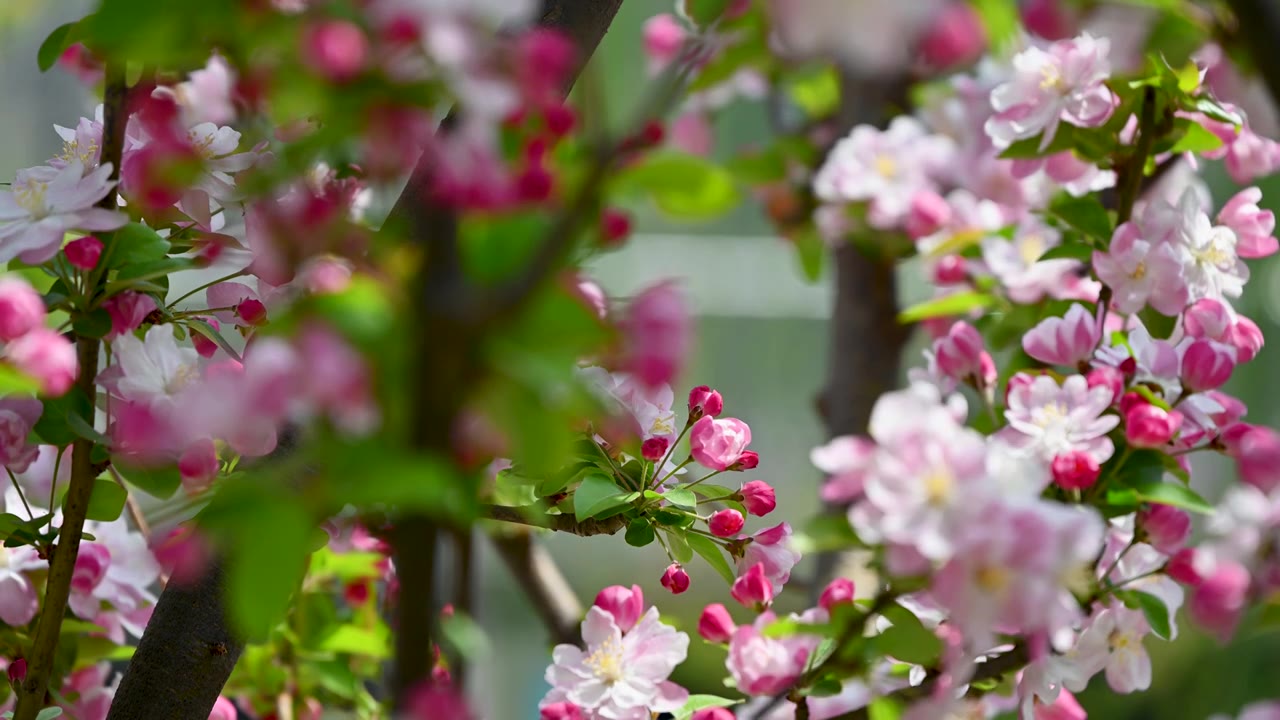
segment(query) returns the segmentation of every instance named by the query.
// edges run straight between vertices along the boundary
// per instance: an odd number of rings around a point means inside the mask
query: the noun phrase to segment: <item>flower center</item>
[[[1054,92],[1060,94],[1065,94],[1068,89],[1060,70],[1056,65],[1051,64],[1047,64],[1041,68],[1041,74],[1040,89],[1044,91]]]
[[[882,178],[891,179],[895,177],[897,173],[897,163],[892,157],[886,154],[878,154],[875,159],[874,164],[876,171]]]
[[[1139,262],[1130,276],[1135,280],[1140,280],[1144,278],[1147,272],[1147,269],[1145,263]]]
[[[1108,642],[1109,646],[1113,652],[1122,651],[1129,648],[1133,643],[1134,639],[1132,635],[1118,630],[1113,630],[1108,637]]]
[[[57,158],[65,163],[69,164],[78,160],[82,166],[87,167],[91,164],[99,149],[96,141],[91,141],[85,149],[81,149],[77,140],[64,141],[62,152]]]
[[[204,160],[208,160],[214,157],[211,147],[215,137],[212,133],[199,137],[193,132],[189,132],[188,137],[190,143],[193,149],[200,158]]]
[[[47,216],[49,211],[46,205],[46,198],[48,187],[47,183],[35,180],[28,180],[23,184],[14,188],[14,197],[17,204],[32,215],[34,219],[42,219]]]
[[[975,575],[975,582],[980,589],[991,594],[1000,594],[1007,588],[1010,582],[1010,574],[1007,569],[997,566],[982,566]]]
[[[584,663],[595,675],[599,679],[609,685],[615,684],[623,679],[622,654],[621,642],[610,636],[599,646],[588,655]]]
[[[165,390],[167,394],[175,394],[183,388],[198,375],[196,366],[192,365],[181,365],[176,370],[173,375],[165,385]]]
[[[668,435],[674,433],[674,414],[670,416],[660,416],[654,420],[650,432],[653,435]]]
[[[1030,234],[1020,238],[1018,248],[1021,259],[1028,265],[1034,264],[1044,253],[1046,248],[1046,244],[1042,236],[1035,234]]]
[[[945,505],[951,497],[954,486],[954,478],[946,467],[935,467],[922,479],[928,504],[935,506]]]

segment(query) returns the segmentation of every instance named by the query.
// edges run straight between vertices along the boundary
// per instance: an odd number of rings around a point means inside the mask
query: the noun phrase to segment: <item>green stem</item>
[[[13,472],[6,467],[5,469],[14,487],[17,492],[30,520],[34,519],[34,515],[22,489],[17,480]]]
[[[245,274],[245,270],[240,270],[223,277],[218,278],[197,287],[186,293],[168,304],[167,308],[173,308],[179,303],[197,293],[219,283],[228,281]]]
[[[692,423],[686,422],[686,424],[678,436],[671,444],[667,451],[659,462],[655,466],[655,476],[671,457],[674,453],[680,442],[691,428]]]
[[[692,458],[690,457],[675,467],[660,479],[656,481],[652,487],[655,488],[662,485],[677,472],[692,462]],[[661,465],[658,466],[660,470]]]

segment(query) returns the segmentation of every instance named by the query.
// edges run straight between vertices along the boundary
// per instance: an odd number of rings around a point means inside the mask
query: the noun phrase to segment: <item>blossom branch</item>
[[[43,606],[37,624],[28,664],[28,674],[18,690],[18,699],[14,716],[16,720],[33,720],[44,706],[71,588],[71,583],[90,499],[98,472],[91,458],[94,441],[79,436],[73,443],[71,477],[63,508],[63,518],[56,545],[50,548],[49,572]],[[122,62],[112,61],[106,68],[102,162],[111,164],[113,180],[119,178],[127,113],[126,102],[128,90]],[[96,380],[101,342],[98,338],[80,337],[75,341],[78,372],[73,391],[82,393],[88,405],[87,419],[91,423],[96,405]],[[99,203],[99,208],[114,209],[117,204],[117,192],[113,187]],[[97,291],[97,283],[85,290],[91,295]]]

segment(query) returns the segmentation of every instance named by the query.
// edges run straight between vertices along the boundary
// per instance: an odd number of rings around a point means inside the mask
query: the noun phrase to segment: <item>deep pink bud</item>
[[[967,262],[964,257],[957,255],[947,255],[938,260],[934,267],[933,274],[934,282],[939,285],[951,285],[963,283],[968,279]]]
[[[695,419],[704,416],[717,417],[723,410],[723,402],[721,394],[704,385],[695,387],[690,391],[688,403],[689,416],[695,416]]]
[[[368,40],[361,28],[352,22],[341,20],[328,20],[313,25],[304,32],[303,38],[302,57],[310,68],[331,82],[342,83],[352,80],[364,69],[369,49]]]
[[[75,347],[68,339],[51,329],[39,327],[12,341],[7,348],[7,357],[18,369],[40,382],[42,394],[52,397],[60,396],[67,392],[74,383],[77,372],[77,361]]]
[[[694,712],[689,720],[734,720],[735,716],[731,711],[724,707],[707,707]]]
[[[1195,587],[1188,602],[1189,613],[1196,622],[1225,642],[1232,635],[1244,609],[1251,580],[1248,571],[1240,565],[1229,561],[1221,564]]]
[[[67,244],[64,249],[68,261],[72,266],[85,271],[91,270],[96,267],[102,253],[103,245],[101,241],[91,236],[86,236],[73,241]]]
[[[1096,460],[1086,452],[1078,451],[1069,451],[1058,455],[1053,458],[1051,465],[1052,474],[1054,482],[1064,489],[1073,490],[1081,490],[1092,486],[1098,479],[1100,472],[1100,467]]]
[[[1207,339],[1200,339],[1192,342],[1186,349],[1183,356],[1181,373],[1184,386],[1192,392],[1198,392],[1216,389],[1226,383],[1234,370],[1236,353],[1233,347]]]
[[[649,18],[643,25],[643,47],[653,69],[659,69],[672,61],[679,53],[686,39],[687,31],[677,18],[670,14],[664,13]]]
[[[774,596],[774,590],[772,582],[766,576],[763,562],[753,565],[733,583],[731,594],[734,599],[746,607],[761,608],[771,603]]]
[[[776,498],[774,489],[767,483],[758,480],[754,480],[743,484],[740,490],[742,501],[749,514],[759,517],[766,516],[776,508]]]
[[[81,543],[76,559],[71,582],[72,589],[79,593],[85,594],[89,593],[101,583],[111,563],[111,553],[105,545],[91,541],[86,541]]]
[[[577,51],[571,40],[563,33],[556,30],[539,28],[524,32],[516,41],[517,69],[519,76],[519,85],[530,96],[544,100],[557,94],[572,72],[577,60]]]
[[[1135,391],[1130,391],[1125,393],[1120,397],[1118,408],[1122,416],[1128,413],[1129,410],[1139,405],[1145,404],[1148,402],[1142,395]]]
[[[744,523],[744,518],[740,512],[734,509],[727,508],[715,512],[708,521],[708,525],[710,532],[718,537],[732,537],[742,530]]]
[[[692,329],[687,306],[679,288],[674,283],[660,283],[645,290],[635,297],[629,307],[622,328],[625,337],[627,369],[645,386],[652,388],[670,383],[682,368],[688,350]]]
[[[630,237],[632,230],[632,219],[630,213],[616,208],[607,208],[602,212],[600,224],[601,245],[612,248],[621,246]]]
[[[1029,0],[1021,5],[1022,20],[1026,29],[1044,39],[1053,41],[1066,39],[1076,34],[1077,21],[1074,15],[1066,6],[1064,0]]]
[[[947,376],[953,379],[962,381],[971,378],[981,379],[983,375],[981,356],[984,351],[982,336],[972,325],[962,321],[956,321],[945,335],[934,342],[933,351],[936,357],[938,369]]]
[[[254,326],[265,324],[267,317],[267,312],[263,303],[259,300],[251,298],[246,298],[239,303],[236,307],[236,315],[249,325]]]
[[[1141,403],[1129,408],[1125,415],[1125,435],[1130,446],[1141,448],[1158,448],[1168,444],[1176,434],[1183,420],[1181,413],[1175,410],[1167,411],[1148,403]]]
[[[737,627],[724,605],[717,603],[706,605],[699,619],[698,626],[698,632],[701,637],[710,642],[717,643],[727,643]]]
[[[121,335],[132,332],[141,326],[150,314],[158,309],[155,299],[149,295],[130,290],[126,290],[107,299],[102,305],[111,318],[112,328],[106,337],[109,341]],[[191,332],[192,337],[198,336],[198,332]],[[212,322],[217,327],[216,320]]]
[[[1149,543],[1158,550],[1166,554],[1174,554],[1183,544],[1191,531],[1191,519],[1187,512],[1171,506],[1160,504],[1151,504],[1138,513],[1137,520],[1139,526],[1145,534]]]
[[[1191,586],[1198,585],[1203,579],[1195,567],[1195,560],[1196,552],[1194,548],[1184,547],[1176,552],[1169,560],[1165,568],[1166,574],[1176,581]]]
[[[178,462],[178,466],[184,490],[191,495],[197,495],[208,489],[216,478],[219,471],[219,462],[215,445],[212,439],[206,438],[194,442],[185,449]]]
[[[371,594],[369,581],[357,580],[345,584],[343,588],[343,596],[346,603],[351,606],[360,606],[365,604],[368,600]]]
[[[739,458],[737,462],[727,468],[732,471],[740,471],[754,469],[759,466],[759,455],[754,451],[744,451]]]
[[[1183,326],[1187,334],[1195,338],[1222,339],[1227,332],[1233,321],[1231,310],[1223,303],[1213,298],[1203,298],[1193,303],[1184,311],[1183,320]]]
[[[46,308],[40,295],[29,283],[15,277],[0,278],[0,341],[10,342],[43,325],[46,317]]]
[[[7,674],[11,684],[21,683],[25,678],[27,674],[27,661],[23,658],[18,658],[10,662],[7,668]]]
[[[950,206],[942,196],[930,190],[923,190],[916,193],[912,198],[911,205],[905,223],[905,228],[908,234],[914,241],[933,234],[950,222],[952,213]]]
[[[656,462],[662,459],[666,454],[672,440],[666,436],[655,436],[643,441],[641,448],[641,454],[643,458],[652,462]]]
[[[583,720],[583,716],[578,706],[568,702],[560,702],[545,706],[540,709],[540,720]]]
[[[193,331],[190,334],[193,346],[201,357],[210,358],[214,356],[220,348],[215,342],[199,332]],[[211,316],[202,318],[207,322],[216,330],[220,330],[220,324],[218,320]]]
[[[679,563],[671,563],[666,569],[661,577],[660,581],[661,585],[673,594],[680,594],[684,592],[689,588],[690,580],[687,573]]]
[[[846,578],[840,577],[832,580],[823,591],[819,600],[819,606],[830,612],[837,605],[854,603],[855,593],[855,585],[853,581]]]
[[[1034,720],[1087,720],[1087,714],[1080,704],[1070,692],[1063,688],[1059,693],[1057,698],[1051,704],[1036,703],[1034,713]]]
[[[1240,363],[1248,362],[1254,358],[1264,345],[1265,339],[1261,330],[1251,319],[1238,314],[1235,322],[1228,330],[1223,340],[1237,350],[1237,356]]]
[[[577,118],[573,109],[565,104],[554,104],[543,109],[543,117],[547,130],[553,137],[560,138],[569,134],[575,126]]]
[[[919,51],[926,63],[933,68],[944,69],[976,60],[985,50],[987,43],[986,33],[981,19],[969,2],[952,2],[934,17],[933,23],[920,40]]]
[[[1112,392],[1112,404],[1124,394],[1124,376],[1118,369],[1106,366],[1091,369],[1086,375],[1087,384],[1089,388],[1100,386],[1105,386]]]
[[[555,178],[541,163],[534,163],[517,175],[515,182],[517,194],[522,201],[529,203],[540,203],[550,198],[553,193],[555,185]]]
[[[624,633],[631,629],[642,615],[645,609],[642,588],[636,584],[629,588],[615,585],[602,589],[595,598],[594,605],[611,614],[617,626]]]

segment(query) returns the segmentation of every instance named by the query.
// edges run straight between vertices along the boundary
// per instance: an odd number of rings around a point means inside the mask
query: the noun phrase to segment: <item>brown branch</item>
[[[489,538],[540,616],[555,644],[580,644],[578,624],[584,612],[580,602],[548,551],[527,531],[513,534],[492,534]]]
[[[63,508],[63,517],[56,543],[50,550],[49,572],[42,609],[36,626],[31,653],[28,657],[28,673],[18,690],[18,700],[14,717],[18,720],[33,720],[44,706],[57,650],[88,506],[98,472],[91,458],[94,441],[78,437],[73,444],[71,477]],[[102,162],[112,164],[112,179],[119,179],[126,116],[126,87],[123,65],[116,60],[107,65],[107,79],[104,97],[104,118]],[[82,393],[89,405],[86,420],[92,424],[96,402],[95,380],[98,371],[100,339],[81,336],[76,342],[78,374],[73,392]],[[99,203],[100,208],[115,209],[117,194],[113,188]],[[88,288],[89,296],[96,292],[96,288]]]
[[[626,520],[620,515],[600,520],[590,519],[578,522],[571,514],[551,515],[535,511],[528,511],[524,508],[490,505],[484,507],[483,511],[486,518],[504,522],[546,529],[584,537],[600,535],[613,535],[626,526]]]

